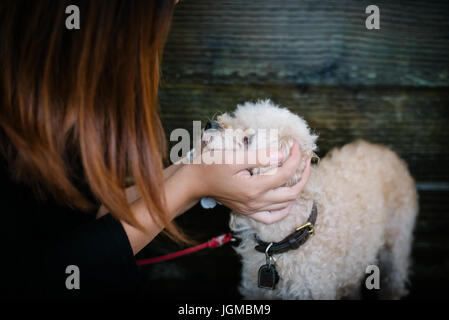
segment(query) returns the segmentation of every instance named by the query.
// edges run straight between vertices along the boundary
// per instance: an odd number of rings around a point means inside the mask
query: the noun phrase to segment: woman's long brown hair
[[[158,112],[157,96],[159,84],[162,49],[169,29],[174,4],[174,0],[117,0],[53,1],[49,0],[29,1],[3,1],[0,5],[0,91],[0,127],[5,138],[2,144],[15,177],[51,194],[54,198],[84,210],[92,209],[92,204],[74,184],[75,175],[72,159],[74,152],[80,157],[86,182],[96,199],[105,205],[115,217],[141,228],[131,211],[125,195],[126,177],[132,176],[152,216],[158,224],[166,228],[168,235],[177,240],[187,239],[167,217],[163,181],[163,159],[166,143]],[[80,30],[65,28],[66,7],[73,4],[80,8]]]

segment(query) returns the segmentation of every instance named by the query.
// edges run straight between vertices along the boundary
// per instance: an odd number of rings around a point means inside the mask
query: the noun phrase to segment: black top
[[[1,225],[0,239],[1,273],[1,297],[52,298],[93,297],[115,297],[124,296],[129,297],[137,294],[140,275],[128,238],[121,224],[109,214],[99,219],[95,219],[95,212],[84,212],[59,204],[53,200],[41,201],[28,185],[11,180],[10,170],[5,163],[4,158],[0,156],[0,199]],[[69,276],[68,284],[73,284],[74,271],[65,269],[73,264],[79,268],[79,289],[67,289],[66,282]]]

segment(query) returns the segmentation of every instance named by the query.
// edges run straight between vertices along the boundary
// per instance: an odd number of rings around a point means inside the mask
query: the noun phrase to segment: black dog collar
[[[307,241],[311,235],[314,235],[314,227],[317,217],[317,207],[314,201],[311,213],[306,223],[296,228],[294,232],[279,242],[275,242],[269,243],[261,240],[256,236],[256,240],[259,244],[254,249],[260,252],[266,254],[271,257],[274,254],[278,254],[283,253],[287,251],[297,249]]]

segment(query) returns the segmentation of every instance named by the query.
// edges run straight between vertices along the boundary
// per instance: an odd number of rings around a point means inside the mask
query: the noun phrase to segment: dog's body
[[[418,210],[416,189],[405,163],[393,152],[385,147],[362,141],[357,141],[332,151],[316,165],[312,166],[310,178],[288,216],[277,223],[266,225],[235,213],[231,214],[230,228],[242,240],[236,251],[242,256],[242,279],[240,291],[245,298],[254,299],[336,299],[346,297],[357,298],[369,264],[380,266],[381,292],[383,298],[399,298],[407,293],[406,286],[409,270],[413,228]],[[314,154],[316,136],[312,135],[304,120],[286,110],[276,107],[269,101],[262,101],[255,104],[246,104],[238,108],[233,117],[226,114],[217,118],[218,123],[225,128],[279,129],[279,145],[287,154],[294,138],[298,141],[303,155],[303,162],[289,185],[299,180],[306,161]],[[279,242],[308,220],[314,201],[318,212],[314,236],[298,249],[275,255],[275,265],[281,279],[274,290],[258,288],[258,269],[266,263],[265,255],[254,249],[257,244],[255,234],[265,242]]]

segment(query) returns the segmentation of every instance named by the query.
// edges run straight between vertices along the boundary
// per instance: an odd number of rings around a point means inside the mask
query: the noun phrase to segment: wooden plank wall
[[[192,120],[206,120],[221,112],[233,110],[238,103],[261,98],[269,98],[303,116],[320,136],[318,143],[321,157],[333,147],[341,145],[357,138],[362,138],[389,146],[399,153],[407,162],[421,189],[421,211],[417,230],[415,247],[417,283],[425,283],[430,270],[436,270],[440,280],[448,281],[449,261],[449,215],[447,203],[449,180],[449,110],[449,18],[449,1],[375,1],[283,0],[249,1],[227,0],[214,1],[188,0],[177,5],[174,18],[163,61],[163,86],[160,93],[161,115],[167,135],[175,128],[192,129]],[[209,228],[211,221],[196,207],[181,223],[191,227],[192,232],[206,237],[221,228],[226,230],[226,219],[219,219],[220,226]],[[375,3],[380,9],[380,30],[365,29],[366,7]],[[207,281],[217,277],[193,264],[184,271]],[[150,256],[155,246],[151,244],[145,253]],[[179,269],[184,263],[180,261],[170,265]],[[163,279],[155,272],[151,277],[154,281]],[[234,262],[233,274],[238,274],[238,263]],[[229,251],[225,256],[228,261],[232,255]],[[419,289],[415,289],[415,297],[419,297]],[[169,277],[162,282],[168,286]],[[179,288],[181,282],[175,282],[174,286]],[[201,292],[208,293],[206,285]],[[227,283],[236,284],[225,277]]]

